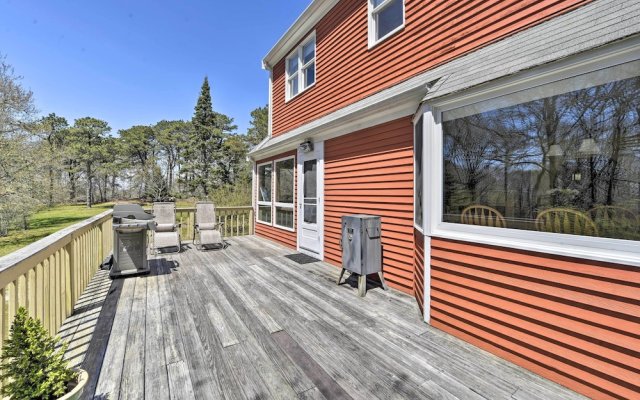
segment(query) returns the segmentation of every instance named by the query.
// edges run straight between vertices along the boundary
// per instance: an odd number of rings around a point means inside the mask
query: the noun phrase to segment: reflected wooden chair
[[[601,205],[591,209],[588,213],[596,225],[600,234],[606,237],[624,238],[628,236],[633,238],[640,233],[640,216],[628,209],[623,207],[617,206]]]
[[[462,224],[496,227],[505,228],[507,227],[506,221],[502,214],[497,210],[491,207],[480,205],[471,205],[464,209],[460,216]]]
[[[588,214],[573,209],[565,208],[550,208],[539,213],[535,221],[536,230],[544,232],[571,234],[589,236],[599,236],[599,232],[596,225]]]

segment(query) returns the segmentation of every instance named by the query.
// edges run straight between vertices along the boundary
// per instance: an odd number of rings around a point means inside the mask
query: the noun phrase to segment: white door
[[[323,191],[324,164],[323,155],[323,142],[314,143],[313,150],[305,152],[298,148],[298,193],[297,197],[298,201],[298,249],[299,251],[323,260],[323,205],[322,201]]]

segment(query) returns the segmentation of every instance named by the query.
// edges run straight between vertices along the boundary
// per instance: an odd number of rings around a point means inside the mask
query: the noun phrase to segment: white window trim
[[[616,51],[617,47],[613,46],[611,52],[603,55],[601,49],[596,53],[588,52],[514,76],[505,78],[461,94],[448,96],[442,99],[436,99],[424,108],[425,139],[423,144],[427,155],[424,159],[430,161],[424,164],[425,186],[425,236],[436,237],[551,254],[627,265],[640,266],[640,244],[636,241],[521,230],[478,226],[442,222],[443,149],[441,116],[444,111],[490,99],[509,93],[542,85],[608,67],[640,59],[640,46]]]
[[[268,97],[269,95],[268,104],[268,137],[271,138],[273,130],[273,71],[271,68],[269,71],[269,78]]]
[[[273,161],[274,183],[274,190],[272,198],[273,202],[273,226],[288,231],[295,232],[296,221],[295,208],[295,188],[296,184],[295,175],[296,165],[295,160],[295,156],[287,156]],[[283,203],[275,201],[277,196],[277,181],[276,164],[288,160],[294,160],[293,168],[293,172],[294,176],[292,183],[292,187],[293,203]],[[276,207],[287,209],[291,209],[294,214],[294,219],[292,227],[281,226],[276,223]]]
[[[423,189],[423,197],[417,201],[422,201],[422,209],[423,213],[422,218],[422,226],[416,223],[415,214],[417,208],[415,203],[416,199],[414,194],[414,213],[413,224],[414,228],[423,234],[425,233],[426,215],[425,207],[426,205],[426,200],[427,186],[425,185],[426,167],[425,159],[426,155],[426,124],[427,122],[425,114],[425,106],[421,106],[414,116],[412,121],[413,127],[413,137],[414,153],[416,149],[415,134],[415,126],[421,117],[423,117],[422,138],[423,136],[422,149],[422,160],[423,182],[422,181]],[[414,167],[413,172],[414,178],[413,182],[416,182],[417,169],[415,166],[415,155],[414,158]],[[413,190],[416,190],[415,186]]]
[[[390,5],[393,0],[386,0],[378,6],[374,8],[373,4],[373,0],[368,0],[368,49],[370,50],[394,35],[404,28],[406,22],[405,1],[402,0],[402,8],[403,20],[402,24],[384,36],[376,40],[376,33],[377,29],[375,15]]]
[[[314,87],[318,79],[317,72],[317,65],[316,61],[317,57],[317,51],[316,32],[314,31],[302,41],[300,45],[285,58],[285,103],[297,97],[304,92],[313,87]],[[290,93],[290,77],[288,69],[288,60],[295,56],[298,58],[298,68],[295,74],[297,74],[298,86],[298,93],[292,96]],[[303,54],[302,56],[303,49],[310,41],[314,41],[314,55],[313,59],[303,65],[302,63],[303,59]],[[304,85],[304,70],[313,63],[316,63],[314,69],[314,82],[306,87]]]
[[[273,199],[274,195],[273,188],[274,176],[273,165],[273,161],[260,163],[256,165],[256,183],[257,181],[256,190],[257,195],[256,198],[256,202],[257,204],[255,218],[258,223],[270,226],[273,226],[273,221],[274,217],[273,212]],[[259,192],[260,186],[260,175],[259,171],[260,167],[267,165],[272,165],[271,180],[271,201],[261,201]],[[271,222],[264,221],[260,220],[259,206],[270,206],[271,210]]]

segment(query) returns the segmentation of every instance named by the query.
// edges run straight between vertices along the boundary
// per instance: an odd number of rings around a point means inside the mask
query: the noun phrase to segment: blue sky
[[[65,117],[72,123],[75,118],[90,116],[108,121],[114,131],[139,124],[152,124],[162,119],[190,119],[204,76],[208,75],[212,90],[214,109],[234,118],[241,134],[245,132],[250,120],[250,111],[268,102],[268,74],[260,68],[263,57],[310,2],[310,0],[160,1],[61,1],[0,0],[0,51],[23,79],[22,84],[34,92],[37,109],[43,114],[52,112]]]

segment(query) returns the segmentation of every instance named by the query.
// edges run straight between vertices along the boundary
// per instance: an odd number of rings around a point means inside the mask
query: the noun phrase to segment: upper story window
[[[404,0],[369,0],[369,48],[373,47],[404,27]]]
[[[315,83],[316,76],[315,71],[316,40],[314,33],[308,38],[291,54],[286,58],[286,74],[287,78],[286,89],[286,100],[290,100],[310,87]]]

